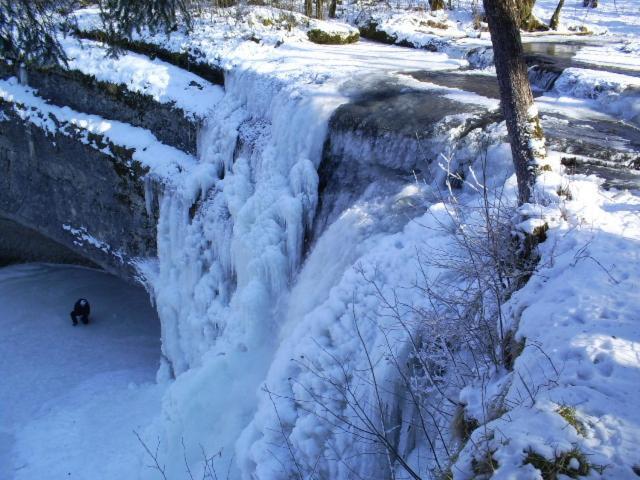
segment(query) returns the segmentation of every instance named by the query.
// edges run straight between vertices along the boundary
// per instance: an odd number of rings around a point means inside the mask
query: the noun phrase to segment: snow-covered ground
[[[640,5],[634,0],[601,0],[597,8],[584,8],[583,1],[575,0],[566,1],[561,13],[561,23],[565,28],[576,27],[585,27],[590,31],[596,34],[605,34],[637,41],[640,34]],[[537,0],[534,12],[543,22],[548,22],[559,3],[555,0]]]
[[[110,480],[123,477],[122,472],[138,470],[141,448],[132,430],[144,428],[159,410],[164,386],[155,383],[160,351],[159,338],[159,322],[145,291],[100,271],[79,267],[38,264],[29,264],[0,269],[0,403],[0,478],[11,480],[59,479],[68,478]],[[73,327],[69,315],[75,301],[81,297],[89,298],[92,309],[90,324]]]
[[[624,191],[602,191],[597,177],[564,176],[564,186],[571,196],[558,204],[560,215],[552,221],[547,240],[540,246],[541,258],[535,273],[523,289],[517,292],[507,305],[510,328],[517,330],[516,338],[525,347],[515,362],[513,371],[498,373],[465,390],[462,395],[468,414],[483,426],[474,432],[453,468],[454,478],[474,478],[482,468],[491,472],[494,478],[538,479],[540,474],[531,464],[541,465],[531,456],[539,455],[563,467],[558,471],[567,475],[589,475],[595,478],[626,479],[637,476],[637,443],[640,439],[640,430],[636,416],[640,380],[638,376],[640,331],[637,315],[636,275],[640,268],[637,248],[640,238],[640,197],[635,193]],[[487,458],[492,458],[493,466],[488,466]]]
[[[124,84],[130,91],[151,96],[157,102],[171,104],[184,111],[188,117],[202,120],[209,114],[222,95],[222,89],[196,75],[165,62],[130,52],[116,57],[109,56],[103,44],[89,40],[79,41],[68,37],[63,40],[65,52],[69,59],[68,63],[69,69],[77,69],[100,80],[116,84]]]

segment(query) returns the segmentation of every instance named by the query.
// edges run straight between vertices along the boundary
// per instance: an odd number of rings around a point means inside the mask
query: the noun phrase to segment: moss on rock
[[[341,45],[354,43],[360,40],[360,34],[356,31],[326,31],[319,28],[312,28],[306,33],[309,39],[312,43],[331,45]]]
[[[371,40],[387,44],[395,44],[398,40],[395,35],[391,35],[382,30],[378,30],[378,23],[372,20],[359,27],[361,37]]]

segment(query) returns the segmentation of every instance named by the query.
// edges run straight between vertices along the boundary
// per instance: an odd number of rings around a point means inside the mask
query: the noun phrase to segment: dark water
[[[560,72],[567,68],[573,67],[624,74],[636,77],[640,77],[640,71],[609,66],[592,63],[581,60],[575,58],[576,53],[583,47],[596,47],[603,46],[605,40],[601,40],[597,42],[590,40],[581,41],[577,40],[572,41],[554,42],[528,42],[523,44],[525,55],[525,60],[529,66],[537,66],[543,69],[547,70]]]

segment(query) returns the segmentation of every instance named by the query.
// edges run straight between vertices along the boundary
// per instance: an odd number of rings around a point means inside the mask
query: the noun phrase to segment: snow
[[[75,228],[67,224],[63,224],[62,229],[68,232],[76,238],[73,242],[76,246],[82,247],[84,244],[88,244],[102,251],[107,254],[118,258],[120,262],[124,262],[124,256],[122,252],[118,250],[114,250],[111,246],[104,242],[97,239],[88,233],[86,227]]]
[[[523,454],[530,448],[548,457],[576,447],[585,453],[592,464],[606,466],[604,478],[633,478],[634,457],[640,433],[636,416],[640,330],[636,316],[638,298],[635,291],[638,262],[637,243],[640,236],[640,200],[632,192],[600,191],[596,177],[578,177],[571,178],[568,185],[573,198],[561,206],[566,219],[548,231],[548,239],[542,246],[540,268],[526,286],[516,294],[509,305],[518,329],[517,339],[526,339],[526,346],[508,377],[504,404],[509,405],[507,414],[485,426],[496,435],[487,445],[500,465],[493,478],[539,478],[535,472],[522,467]],[[575,408],[577,417],[584,429],[583,435],[568,426],[557,413],[559,407],[568,405]],[[457,478],[471,478],[462,461]],[[476,430],[473,439],[478,442],[483,433]],[[470,442],[465,454],[472,448]]]
[[[176,476],[181,470],[181,453],[172,446],[176,436],[188,431],[187,456],[195,469],[202,468],[199,443],[209,452],[233,452],[233,444],[255,407],[255,395],[276,344],[272,332],[278,329],[277,303],[288,288],[300,262],[305,231],[309,227],[317,202],[317,166],[320,160],[329,115],[344,99],[332,89],[313,84],[309,86],[275,81],[262,73],[249,70],[230,72],[227,78],[225,95],[201,134],[200,165],[212,173],[210,185],[202,186],[201,172],[196,169],[184,172],[176,189],[164,191],[160,205],[157,276],[150,278],[163,328],[163,351],[178,378],[168,392],[158,435],[164,440],[160,452],[168,457],[169,473]],[[189,209],[196,200],[200,202],[197,214],[189,219]],[[216,389],[223,384],[231,391],[222,396]],[[242,139],[242,148],[236,152],[237,138]],[[221,461],[228,462],[230,453]],[[203,408],[208,412],[203,420]]]
[[[357,76],[421,69],[454,69],[467,64],[441,53],[418,52],[365,42],[343,46],[321,46],[310,43],[302,36],[290,38],[278,47],[266,40],[260,44],[246,39],[244,23],[235,29],[217,28],[216,23],[203,23],[189,38],[179,31],[169,37],[142,34],[139,38],[173,51],[201,51],[200,59],[227,69],[224,96],[218,101],[205,122],[199,141],[198,163],[183,167],[160,194],[160,219],[158,227],[158,261],[141,263],[142,272],[154,295],[162,325],[162,348],[165,361],[158,375],[162,378],[178,375],[166,395],[162,414],[144,435],[161,439],[160,454],[168,466],[168,475],[182,474],[184,453],[175,445],[178,438],[185,437],[186,456],[194,472],[203,469],[200,445],[208,452],[225,451],[221,464],[230,461],[235,441],[249,422],[258,400],[256,395],[277,346],[277,337],[270,334],[280,329],[280,307],[301,265],[305,233],[310,229],[317,202],[317,173],[330,114],[348,98],[340,92],[343,84]],[[94,75],[94,66],[79,63],[73,67]],[[217,387],[224,384],[233,391],[221,397]],[[262,22],[255,22],[251,31],[260,30]],[[195,216],[189,212],[196,201],[198,206]],[[122,82],[126,85],[136,89],[136,82]],[[121,73],[112,73],[110,78],[119,79]]]
[[[364,203],[355,205],[343,214],[327,231],[301,271],[300,279],[289,300],[287,333],[271,366],[265,384],[279,399],[279,413],[285,420],[284,428],[278,423],[270,398],[263,394],[258,410],[238,445],[239,451],[249,453],[242,456],[244,478],[254,474],[259,478],[284,478],[295,473],[289,454],[282,444],[282,434],[287,436],[305,475],[315,469],[319,478],[345,478],[354,473],[363,478],[387,478],[389,471],[383,460],[384,456],[372,457],[364,463],[360,458],[366,450],[376,448],[343,432],[328,419],[323,421],[329,410],[349,418],[357,415],[338,400],[331,400],[345,380],[340,369],[344,368],[349,372],[366,371],[367,361],[361,352],[367,347],[376,364],[376,371],[384,385],[383,392],[392,391],[395,368],[382,360],[388,353],[385,346],[387,341],[398,346],[394,351],[402,364],[406,358],[407,333],[399,330],[397,319],[376,314],[385,306],[373,282],[381,282],[385,295],[391,295],[394,286],[399,287],[399,302],[418,300],[407,282],[419,275],[419,265],[416,261],[416,249],[424,248],[425,230],[432,233],[428,246],[441,249],[449,240],[446,235],[434,235],[442,210],[442,204],[435,204],[428,213],[407,225],[403,231],[393,234],[375,233],[375,204]],[[370,403],[373,393],[365,375],[351,387],[358,392],[360,400],[375,412]],[[392,394],[385,394],[385,402],[392,411],[397,400]],[[429,452],[418,447],[420,457],[433,459]],[[420,473],[428,476],[429,464],[427,460]],[[413,195],[415,201],[421,202],[424,191]],[[357,323],[364,337],[362,341],[358,338]],[[327,406],[317,399],[327,399]]]
[[[466,14],[458,15],[464,17],[465,22],[457,21],[462,19],[451,18],[445,11],[432,12],[426,11],[414,11],[398,8],[392,9],[383,6],[364,12],[357,8],[347,13],[347,19],[360,27],[366,27],[372,24],[376,24],[376,29],[396,39],[396,43],[408,42],[415,48],[443,47],[447,41],[469,37],[476,37],[478,33],[473,30],[471,23],[472,16],[468,9]]]
[[[359,37],[359,30],[351,25],[334,21],[328,21],[313,19],[309,19],[309,31],[314,30],[319,30],[330,35],[340,35],[343,39],[357,34]]]
[[[223,92],[222,88],[207,81],[196,75],[157,59],[152,60],[148,57],[130,52],[126,52],[116,57],[109,55],[105,46],[98,42],[75,39],[68,37],[63,40],[64,51],[68,57],[68,68],[79,70],[86,74],[93,76],[100,81],[126,85],[126,88],[134,92],[149,95],[156,101],[162,103],[169,103],[183,110],[188,117],[203,119],[209,114],[221,97]]]
[[[561,14],[561,24],[568,28],[572,26],[579,27],[584,26],[592,32],[598,34],[607,34],[626,37],[640,35],[640,7],[635,0],[608,0],[599,2],[598,8],[583,8],[583,1],[571,0],[564,5]],[[538,0],[534,8],[534,13],[543,21],[548,23],[558,3],[554,0]]]
[[[70,478],[113,479],[123,472],[138,470],[141,448],[131,430],[143,428],[159,410],[164,385],[154,383],[159,353],[159,323],[145,292],[103,272],[80,267],[32,264],[0,268],[1,327],[0,392],[0,475],[3,479],[30,480],[37,478]],[[72,326],[68,314],[79,297],[89,298],[92,309],[89,325]]]
[[[416,248],[447,250],[451,238],[447,234],[434,235],[443,220],[444,204],[436,201],[420,219],[396,233],[381,234],[371,213],[377,202],[355,204],[327,230],[298,273],[301,238],[315,204],[315,175],[325,122],[333,109],[345,100],[333,87],[354,66],[353,52],[361,47],[333,49],[285,42],[274,56],[236,62],[227,77],[226,95],[204,133],[200,162],[213,165],[215,172],[226,171],[210,186],[217,194],[208,199],[185,183],[180,196],[169,194],[163,198],[158,277],[152,282],[163,324],[163,350],[178,375],[165,398],[163,413],[145,435],[162,439],[160,452],[175,475],[182,469],[181,451],[170,448],[185,434],[188,461],[198,473],[203,467],[196,445],[201,443],[206,452],[224,451],[215,465],[224,468],[235,454],[232,476],[270,478],[295,473],[295,467],[281,442],[284,434],[305,468],[315,466],[327,477],[341,478],[354,468],[362,477],[373,476],[386,466],[372,461],[348,464],[317,459],[357,458],[363,447],[317,421],[320,406],[297,408],[289,402],[280,403],[277,416],[270,399],[260,388],[263,383],[279,397],[309,402],[309,387],[320,399],[332,393],[313,373],[291,362],[291,358],[313,358],[320,371],[334,372],[337,358],[355,372],[367,366],[351,317],[376,318],[381,299],[359,272],[383,278],[388,288],[405,285],[404,279],[417,276]],[[365,343],[377,358],[383,355],[384,338],[377,329],[364,325]],[[452,91],[454,98],[495,108],[497,103],[466,92]],[[560,183],[557,173],[549,172],[543,180],[546,190],[555,193]],[[536,226],[543,220],[558,222],[557,210],[537,211]],[[243,138],[243,149],[231,165],[229,154],[235,144],[235,134]],[[196,218],[188,221],[188,205],[199,198],[203,203]],[[393,368],[380,365],[380,377],[393,383]],[[314,66],[308,54],[318,48],[325,63]],[[411,455],[434,460],[422,443]],[[356,386],[366,400],[372,393],[366,382]],[[400,332],[391,337],[400,346],[408,341]],[[410,290],[406,290],[406,302],[421,302]],[[419,188],[418,205],[430,196]],[[421,470],[426,476],[433,464],[425,462]],[[496,157],[506,157],[506,149],[496,149]],[[424,229],[432,234],[425,247]],[[377,324],[392,331],[393,324]],[[512,193],[514,179],[506,180]],[[294,162],[301,156],[310,163]],[[292,133],[290,124],[301,126]]]
[[[160,197],[159,262],[140,262],[143,273],[155,296],[162,325],[162,350],[167,362],[160,368],[160,378],[180,374],[165,398],[163,412],[148,435],[162,438],[160,455],[166,455],[172,472],[182,471],[181,451],[175,448],[177,438],[188,433],[186,453],[195,470],[201,456],[200,443],[211,453],[221,448],[233,453],[233,443],[249,420],[257,400],[255,395],[277,344],[269,332],[278,330],[277,306],[295,275],[301,260],[304,231],[310,227],[317,200],[317,171],[330,113],[347,98],[337,91],[339,85],[357,75],[429,67],[435,69],[457,68],[465,63],[440,54],[408,52],[394,47],[366,44],[343,47],[317,46],[305,41],[281,46],[276,50],[244,41],[224,65],[237,64],[227,75],[225,93],[210,113],[201,136],[198,162],[156,142],[147,131],[46,104],[34,91],[11,80],[2,83],[2,94],[22,116],[43,128],[57,132],[48,115],[102,134],[114,142],[136,149],[133,156],[168,181]],[[122,82],[133,91],[143,91],[144,79],[161,75],[152,62],[130,54],[110,62],[104,70],[99,63],[99,49],[90,43],[72,66],[105,81]],[[222,397],[202,385],[232,385],[236,394]],[[164,97],[153,81],[148,89],[160,101],[178,98],[173,92]],[[189,219],[190,206],[196,201],[201,202],[196,218]],[[142,70],[138,79],[125,80],[138,65]],[[243,149],[234,157],[238,136],[243,140]],[[221,47],[207,38],[208,53]],[[207,421],[201,418],[206,399]],[[86,241],[80,228],[72,227]]]
[[[638,124],[640,112],[640,78],[614,73],[575,68],[566,68],[554,84],[554,91],[561,96],[595,100],[598,104],[598,109],[611,113],[622,119]]]
[[[578,61],[626,70],[636,74],[640,69],[640,44],[634,41],[628,40],[621,44],[619,42],[612,45],[602,45],[598,47],[590,46],[584,46],[577,51],[574,58]]]
[[[293,83],[299,81],[323,83],[329,78],[347,78],[355,73],[421,70],[427,65],[429,70],[440,70],[455,69],[466,65],[466,61],[452,58],[442,53],[415,51],[363,41],[347,45],[317,45],[307,40],[305,24],[300,15],[263,7],[251,7],[240,20],[236,20],[234,8],[199,16],[195,21],[193,32],[188,34],[180,30],[169,36],[144,32],[134,35],[134,39],[153,44],[177,53],[188,52],[200,61],[229,70],[249,68]],[[87,8],[77,12],[79,28],[89,31],[99,27],[98,10]],[[263,20],[277,20],[275,26]],[[289,31],[289,23],[294,27]],[[294,20],[288,18],[293,14]]]

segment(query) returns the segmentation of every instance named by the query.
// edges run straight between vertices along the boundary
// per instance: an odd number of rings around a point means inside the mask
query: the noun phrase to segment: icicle
[[[18,80],[21,85],[28,86],[28,73],[25,64],[21,63],[18,68]]]
[[[154,198],[153,181],[151,177],[148,175],[144,177],[144,187],[145,207],[148,218],[152,218],[153,214],[153,204]]]

